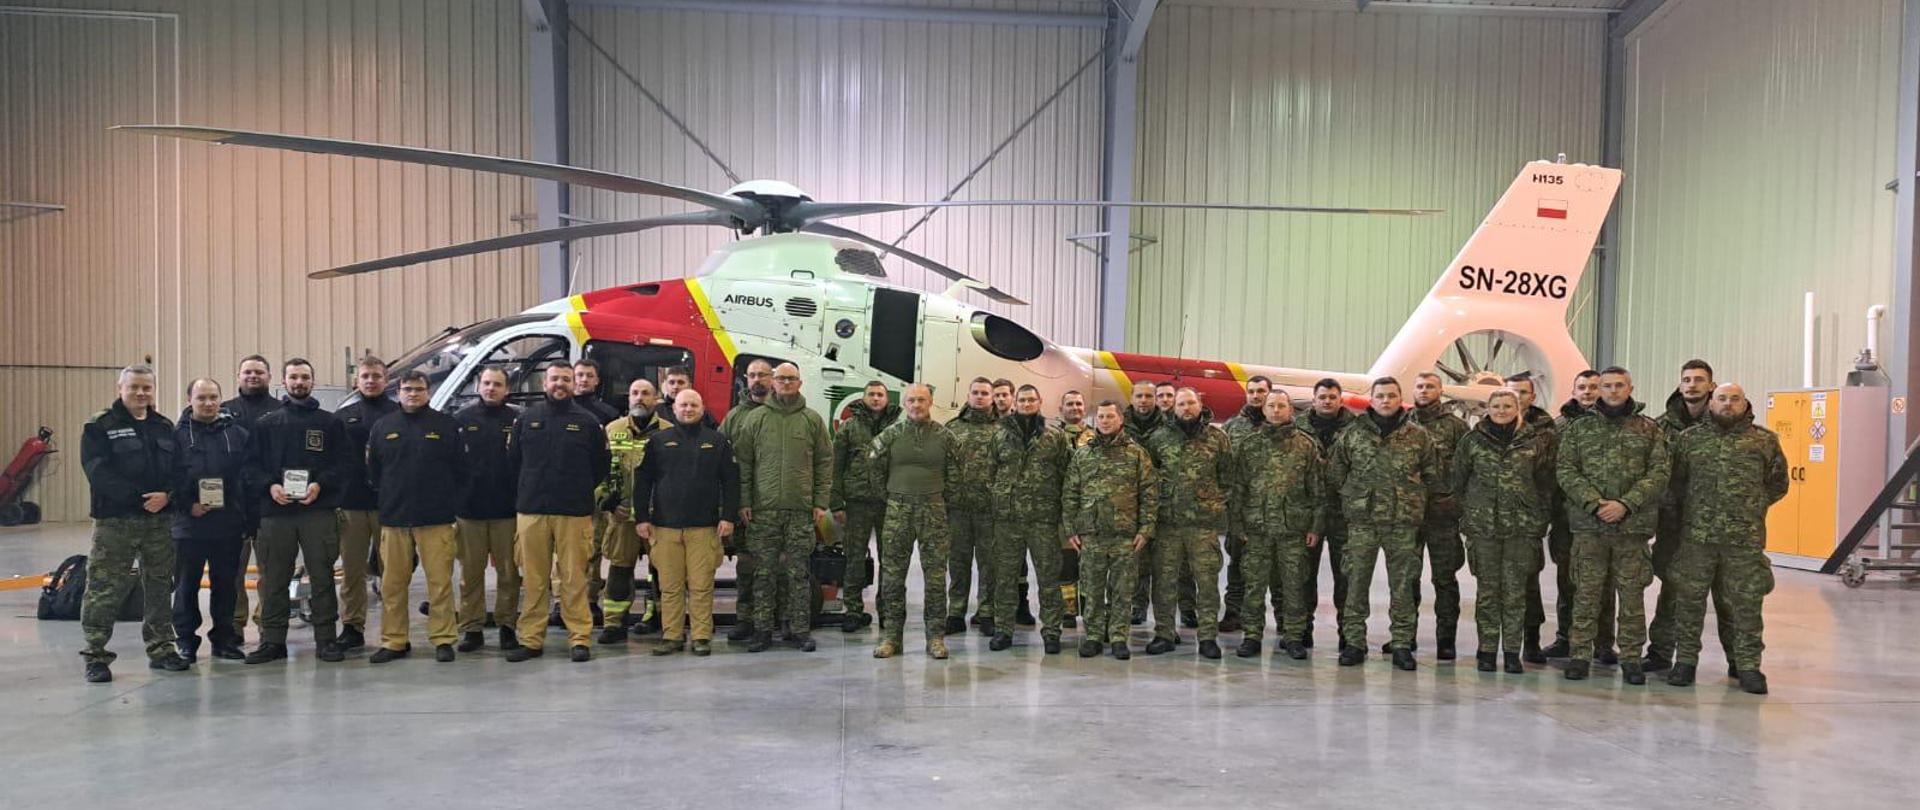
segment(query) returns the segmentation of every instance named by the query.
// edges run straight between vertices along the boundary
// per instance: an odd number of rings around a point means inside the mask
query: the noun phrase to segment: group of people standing
[[[139,365],[121,372],[116,402],[86,424],[82,452],[96,524],[83,616],[87,681],[110,681],[112,622],[139,560],[147,607],[143,636],[152,668],[185,671],[198,656],[200,574],[211,582],[211,656],[257,664],[284,659],[296,559],[311,573],[343,568],[340,597],[331,576],[313,576],[308,602],[318,658],[335,663],[364,644],[369,561],[381,566],[382,619],[374,664],[410,654],[408,590],[416,566],[426,574],[427,638],[439,662],[484,647],[483,624],[493,615],[508,662],[542,656],[549,621],[564,626],[571,659],[589,661],[594,624],[601,644],[625,644],[643,555],[657,580],[658,655],[711,653],[715,573],[728,553],[738,558],[737,641],[760,653],[781,639],[813,651],[808,560],[824,536],[844,550],[842,631],[855,634],[873,623],[865,602],[869,544],[878,536],[880,659],[903,652],[908,565],[919,550],[926,653],[947,658],[946,637],[965,631],[976,569],[980,588],[973,621],[995,652],[1012,648],[1019,626],[1036,623],[1046,654],[1061,652],[1063,632],[1083,624],[1079,655],[1130,658],[1130,627],[1154,618],[1147,654],[1171,653],[1192,628],[1202,657],[1220,659],[1219,633],[1240,631],[1237,657],[1260,656],[1271,601],[1278,651],[1309,658],[1321,558],[1330,561],[1342,666],[1364,663],[1374,566],[1386,557],[1392,664],[1413,670],[1422,567],[1431,570],[1437,659],[1454,659],[1461,610],[1458,570],[1469,563],[1477,580],[1477,666],[1487,672],[1567,657],[1566,678],[1586,678],[1596,658],[1636,685],[1660,669],[1675,686],[1694,681],[1706,600],[1713,598],[1732,678],[1762,694],[1760,603],[1773,581],[1763,553],[1766,509],[1787,489],[1784,457],[1736,385],[1715,386],[1706,363],[1691,360],[1659,421],[1642,416],[1625,369],[1583,372],[1557,419],[1535,405],[1532,379],[1511,377],[1474,425],[1449,410],[1438,374],[1418,375],[1409,408],[1396,378],[1373,380],[1366,411],[1350,411],[1338,381],[1321,380],[1306,411],[1260,376],[1247,380],[1247,407],[1219,426],[1195,389],[1141,381],[1126,404],[1067,393],[1051,420],[1036,386],[975,378],[956,418],[934,421],[932,386],[871,383],[835,429],[804,400],[798,367],[756,359],[746,365],[746,396],[716,426],[684,368],[632,381],[625,415],[605,406],[592,360],[545,369],[542,401],[517,409],[499,368],[479,374],[475,402],[449,415],[429,407],[430,379],[406,372],[389,400],[385,365],[369,357],[355,371],[359,400],[331,414],[314,401],[312,364],[296,357],[282,365],[283,398],[267,395],[268,363],[257,355],[241,361],[239,395],[224,402],[218,381],[195,379],[178,426],[153,410],[154,371]],[[1557,566],[1559,638],[1542,648],[1539,576],[1549,556]],[[259,645],[243,652],[245,560],[251,552],[260,567]],[[1642,594],[1657,575],[1662,585],[1650,632]],[[495,610],[485,611],[485,569],[496,570]],[[1041,611],[1028,611],[1030,562]]]

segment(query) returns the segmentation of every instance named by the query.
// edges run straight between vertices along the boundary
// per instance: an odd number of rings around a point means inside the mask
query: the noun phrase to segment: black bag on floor
[[[48,574],[48,582],[44,584],[37,608],[37,619],[77,621],[80,617],[88,569],[88,556],[73,554]],[[140,621],[144,619],[144,588],[137,575],[120,607],[117,621]]]

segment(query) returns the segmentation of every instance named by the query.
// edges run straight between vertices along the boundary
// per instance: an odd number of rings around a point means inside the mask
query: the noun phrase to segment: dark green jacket
[[[1789,488],[1788,465],[1776,434],[1754,423],[1751,406],[1743,419],[1726,428],[1709,418],[1682,432],[1673,450],[1673,491],[1680,495],[1684,542],[1717,545],[1742,545],[1765,549],[1767,514],[1771,505],[1785,496]]]
[[[850,416],[834,431],[833,445],[834,481],[832,502],[834,511],[843,510],[849,501],[875,504],[884,503],[887,494],[885,476],[875,472],[870,462],[871,446],[874,438],[898,419],[902,412],[900,406],[889,403],[882,411],[876,413],[862,403],[853,406]]]
[[[803,510],[830,506],[833,468],[829,433],[821,416],[806,406],[804,396],[796,395],[790,402],[772,394],[763,405],[741,419],[728,437],[733,443],[739,464],[743,506],[756,510]]]
[[[1641,414],[1642,405],[1629,399],[1625,415],[1608,416],[1597,406],[1589,416],[1572,420],[1562,433],[1556,461],[1557,479],[1566,496],[1565,510],[1570,530],[1576,533],[1618,533],[1652,535],[1656,530],[1659,503],[1670,478],[1670,463],[1664,431],[1652,420]],[[1604,524],[1596,515],[1602,500],[1617,500],[1626,505],[1630,514],[1617,525]]]
[[[1043,421],[1033,424],[1014,414],[1000,421],[993,452],[994,475],[993,494],[996,518],[1034,524],[1057,524],[1066,473],[1074,448],[1065,432]]]
[[[1315,439],[1324,457],[1329,453],[1337,436],[1356,420],[1355,414],[1343,406],[1336,412],[1334,421],[1328,425],[1317,424],[1312,418],[1312,408],[1300,409],[1292,420],[1297,429]],[[1347,521],[1336,493],[1330,489],[1324,501],[1326,510],[1322,524],[1323,533],[1342,537],[1346,532]]]
[[[1329,455],[1329,481],[1336,492],[1349,525],[1400,528],[1419,527],[1425,519],[1427,506],[1434,497],[1448,495],[1449,483],[1441,477],[1439,455],[1429,433],[1402,412],[1389,433],[1384,433],[1370,416],[1361,416],[1339,434]]]
[[[1451,482],[1452,459],[1461,439],[1470,430],[1467,422],[1449,409],[1444,402],[1436,402],[1426,406],[1416,406],[1411,412],[1411,418],[1431,434],[1439,462],[1440,477]],[[1427,518],[1428,525],[1444,527],[1458,520],[1461,515],[1461,508],[1456,498],[1450,494],[1434,498],[1428,505]]]
[[[1451,472],[1452,488],[1462,503],[1461,529],[1469,538],[1495,540],[1518,538],[1538,539],[1547,529],[1556,492],[1553,431],[1528,422],[1520,422],[1510,441],[1504,441],[1492,434],[1492,420],[1484,419],[1461,440],[1454,455]]]
[[[1144,443],[1148,437],[1166,421],[1166,415],[1156,408],[1149,415],[1141,416],[1129,405],[1123,405],[1123,430],[1137,442]]]
[[[1099,435],[1074,451],[1063,489],[1061,515],[1063,536],[1144,536],[1151,540],[1155,532],[1158,501],[1157,478],[1150,455],[1122,429],[1111,436]]]
[[[952,497],[948,502],[949,508],[983,512],[991,509],[991,487],[993,483],[992,451],[998,427],[998,421],[991,408],[978,410],[963,406],[961,413],[948,422],[946,426],[956,440],[956,452],[959,457],[958,477],[951,483],[950,490]]]
[[[1230,442],[1224,430],[1211,424],[1212,414],[1204,409],[1195,421],[1188,423],[1175,418],[1165,420],[1148,438],[1146,446],[1158,470],[1160,502],[1156,522],[1183,528],[1204,528],[1219,532],[1225,531],[1231,473],[1230,460]]]
[[[933,421],[917,422],[909,418],[898,420],[883,430],[870,444],[870,462],[875,475],[885,477],[883,484],[890,495],[930,496],[937,495],[944,498],[953,494],[953,485],[960,477],[958,439],[949,429]]]
[[[1239,537],[1248,534],[1322,534],[1329,509],[1324,456],[1316,439],[1289,422],[1278,424],[1262,424],[1233,441],[1230,456],[1231,483],[1229,531]]]

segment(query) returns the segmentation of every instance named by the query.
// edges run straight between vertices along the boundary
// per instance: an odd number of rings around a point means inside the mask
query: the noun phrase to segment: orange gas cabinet
[[[1767,552],[1777,565],[1813,570],[1819,568],[1870,503],[1886,476],[1887,388],[1851,387],[1775,391],[1767,393],[1763,423],[1778,435],[1789,466],[1790,484],[1788,495],[1768,512]]]

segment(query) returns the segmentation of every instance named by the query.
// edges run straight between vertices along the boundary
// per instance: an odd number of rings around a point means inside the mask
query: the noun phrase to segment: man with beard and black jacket
[[[1327,558],[1332,575],[1336,633],[1345,624],[1347,587],[1344,552],[1347,536],[1347,523],[1336,498],[1329,495],[1324,502],[1326,511],[1322,524],[1321,542],[1310,547],[1306,579],[1306,601],[1310,611],[1317,610],[1320,563],[1323,555]],[[1334,441],[1357,417],[1344,405],[1344,392],[1340,383],[1332,378],[1324,378],[1315,383],[1311,406],[1294,417],[1296,428],[1310,435],[1318,442],[1323,454],[1330,453]],[[1300,641],[1305,649],[1313,648],[1311,616],[1306,634]],[[1346,649],[1343,638],[1340,649]]]
[[[891,403],[888,390],[882,382],[873,379],[866,384],[861,400],[850,408],[848,417],[835,428],[832,445],[834,464],[832,510],[842,529],[840,537],[846,561],[842,587],[843,632],[853,634],[871,622],[871,616],[865,612],[864,591],[868,584],[869,549],[884,520],[886,497],[885,479],[873,470],[869,457],[872,440],[901,415],[901,407]]]
[[[589,661],[591,621],[587,593],[587,565],[593,549],[592,523],[596,505],[595,490],[610,471],[611,455],[599,417],[573,400],[573,367],[557,364],[546,368],[543,384],[546,399],[526,409],[517,419],[509,441],[509,466],[518,470],[516,540],[524,587],[518,630],[520,646],[506,653],[509,663],[542,656],[553,572],[558,564],[560,606],[573,662]]]
[[[240,575],[242,538],[252,520],[247,495],[253,491],[259,477],[248,456],[249,433],[220,403],[220,387],[215,380],[202,378],[189,386],[189,416],[175,430],[174,513],[172,532],[176,553],[173,623],[182,659],[193,664],[199,647],[198,631],[202,619],[199,608],[202,572],[206,572],[211,592],[209,604],[213,626],[207,636],[214,657],[227,660],[243,660],[242,638],[234,620],[235,587]]]
[[[1245,595],[1245,585],[1240,558],[1245,548],[1244,537],[1229,533],[1226,540],[1227,572],[1223,608],[1218,630],[1223,633],[1241,632],[1243,626],[1238,615]],[[1224,423],[1223,428],[1231,441],[1235,443],[1259,430],[1265,424],[1264,405],[1272,391],[1271,379],[1261,375],[1256,375],[1246,379],[1246,404],[1241,411]]]
[[[344,661],[344,651],[337,643],[338,602],[332,571],[339,554],[339,527],[335,509],[349,477],[360,474],[362,465],[349,456],[345,431],[335,415],[322,409],[312,395],[314,377],[311,362],[295,357],[283,363],[283,407],[258,419],[251,441],[251,456],[267,482],[260,503],[261,527],[255,547],[260,559],[261,638],[258,646],[245,657],[248,664],[259,664],[288,658],[286,639],[291,608],[289,590],[298,557],[310,576],[310,620],[320,661]]]
[[[387,561],[381,580],[382,607],[381,648],[368,660],[375,665],[406,656],[410,650],[407,600],[414,567],[409,562],[417,558],[425,575],[428,601],[428,639],[435,649],[436,662],[453,662],[457,627],[452,581],[456,546],[455,519],[469,476],[458,422],[428,405],[430,383],[426,373],[413,369],[400,379],[400,409],[373,424],[367,456],[367,474],[379,493],[382,559]]]
[[[371,563],[382,534],[377,487],[361,468],[349,476],[339,501],[341,527],[339,545],[342,574],[340,585],[341,624],[340,647],[348,651],[363,647],[368,601],[368,577]],[[337,416],[347,436],[346,451],[355,465],[364,466],[369,438],[373,424],[398,410],[396,403],[387,396],[388,372],[386,364],[378,358],[368,355],[357,361],[355,378],[358,400],[339,409]],[[409,560],[399,560],[396,564],[412,568]]]
[[[473,653],[484,645],[482,630],[488,614],[485,608],[485,573],[490,559],[496,574],[496,592],[492,614],[499,629],[499,648],[508,651],[518,646],[515,624],[518,618],[520,579],[515,553],[515,510],[518,471],[509,463],[509,439],[521,409],[507,403],[508,379],[502,368],[483,367],[476,382],[480,400],[461,409],[453,416],[460,428],[470,483],[456,518],[461,572],[459,620],[463,637],[456,650]]]
[[[731,442],[709,425],[699,392],[682,388],[675,401],[676,425],[654,434],[639,468],[635,472],[630,507],[640,535],[651,544],[651,556],[661,580],[662,641],[653,648],[653,655],[668,655],[683,650],[690,624],[693,655],[709,656],[713,628],[713,602],[716,572],[720,564],[723,538],[732,533],[740,505],[740,477]]]

